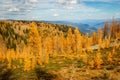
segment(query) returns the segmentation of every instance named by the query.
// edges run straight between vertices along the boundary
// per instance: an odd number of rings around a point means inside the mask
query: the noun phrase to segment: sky
[[[116,18],[120,18],[120,0],[0,0],[0,18],[1,20],[6,19],[23,20],[47,20],[51,21],[56,20],[77,20],[94,19],[110,19],[114,16]]]

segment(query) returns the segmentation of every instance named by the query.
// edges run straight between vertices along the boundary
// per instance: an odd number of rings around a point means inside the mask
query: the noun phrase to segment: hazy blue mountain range
[[[78,27],[79,28],[81,32],[86,33],[90,33],[94,31],[96,31],[101,28],[103,28],[105,22],[108,22],[109,23],[113,20],[111,19],[106,19],[96,20],[92,19],[89,19],[85,20],[75,20],[61,21],[55,21],[57,20],[53,21],[45,21],[47,20],[41,21],[36,21],[37,22],[45,22],[58,24],[71,25],[69,26]],[[114,20],[120,21],[120,18],[118,18]],[[35,20],[29,20],[31,21],[35,21]],[[15,21],[17,20],[12,20]],[[18,21],[20,21],[19,19]]]
[[[78,27],[80,30],[81,31],[85,33],[89,32],[87,33],[89,33],[93,31],[96,31],[98,29],[93,27],[92,27],[88,24],[84,24],[80,22],[76,22],[68,21],[47,21],[47,22],[59,24],[64,24],[69,25],[74,27]]]
[[[106,19],[100,20],[95,20],[90,19],[86,20],[75,20],[71,21],[73,20],[69,21],[44,21],[47,22],[59,24],[63,24],[70,25],[74,27],[78,27],[82,32],[86,33],[90,33],[94,31],[96,31],[101,28],[103,28],[105,22],[111,23],[110,22],[113,20],[111,19],[110,19],[106,20],[108,19],[104,20]],[[120,22],[120,18],[118,18],[114,20],[119,20]]]

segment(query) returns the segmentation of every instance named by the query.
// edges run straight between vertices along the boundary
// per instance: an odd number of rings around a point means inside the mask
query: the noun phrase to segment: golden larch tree
[[[72,34],[72,30],[73,29],[69,28],[67,34],[67,51],[68,53],[72,53],[73,51],[73,49],[72,49],[75,43],[75,39],[73,33]]]
[[[100,28],[98,31],[98,49],[99,51],[102,47],[102,30]]]
[[[82,42],[81,44],[82,38],[80,37],[82,37],[77,27],[74,31],[75,37],[75,43],[76,49],[76,53],[82,53]]]
[[[103,30],[103,35],[104,39],[106,37],[108,37],[108,24],[109,23],[105,22]]]
[[[30,52],[32,55],[33,53],[36,58],[33,59],[37,59],[36,60],[39,65],[42,65],[42,51],[41,38],[39,35],[37,28],[37,26],[33,21],[30,25],[29,36],[28,43],[30,50]],[[34,60],[33,61],[34,63]]]
[[[39,35],[36,24],[35,24],[33,21],[30,25],[29,38],[28,43],[30,47],[31,51],[31,53],[35,54],[35,55],[40,53],[41,51],[41,37]]]
[[[98,41],[97,40],[97,36],[96,32],[93,32],[92,35],[92,44],[95,45]]]

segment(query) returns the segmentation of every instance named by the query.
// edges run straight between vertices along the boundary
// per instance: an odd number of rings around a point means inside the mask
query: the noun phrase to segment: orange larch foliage
[[[102,30],[100,30],[102,29],[98,30],[98,52],[102,47],[102,36],[103,38],[102,34]]]
[[[75,43],[76,51],[74,52],[78,53],[82,53],[82,38],[80,37],[82,37],[78,29],[77,28],[74,30],[75,38]]]
[[[102,56],[100,52],[97,52],[96,55],[95,60],[96,64],[96,68],[99,68],[97,69],[101,68],[101,64],[103,63]]]
[[[92,43],[93,45],[97,44],[98,41],[97,38],[98,40],[96,32],[93,32],[92,35]]]

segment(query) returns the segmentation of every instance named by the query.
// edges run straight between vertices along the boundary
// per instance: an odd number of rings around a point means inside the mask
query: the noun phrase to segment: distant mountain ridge
[[[44,21],[46,22],[58,24],[71,25],[69,26],[78,27],[82,32],[87,33],[89,33],[93,31],[96,31],[97,29],[93,27],[89,26],[89,24],[84,24],[75,22],[67,21]]]
[[[58,20],[51,21],[41,20],[42,21],[34,20],[30,20],[31,23],[31,21],[40,22],[46,22],[56,24],[60,24],[63,25],[61,24],[75,27],[78,27],[80,31],[82,31],[84,33],[90,33],[94,31],[96,31],[101,28],[103,28],[105,22],[106,22],[110,23],[113,19],[102,19],[98,20],[92,19],[88,19],[84,20],[71,20],[63,21],[65,20],[60,20],[56,21]],[[29,21],[27,20],[9,20],[12,21]],[[114,19],[119,21],[120,21],[120,18],[119,18]]]
[[[86,20],[75,20],[71,21],[73,20],[69,21],[43,21],[46,22],[60,24],[71,25],[69,26],[78,27],[82,32],[86,33],[90,33],[94,31],[96,31],[101,28],[103,28],[105,22],[106,22],[110,23],[112,20],[113,19],[108,19],[94,20],[95,19],[91,20],[93,19],[90,19]],[[116,18],[118,19],[114,19],[120,21],[120,18]]]

